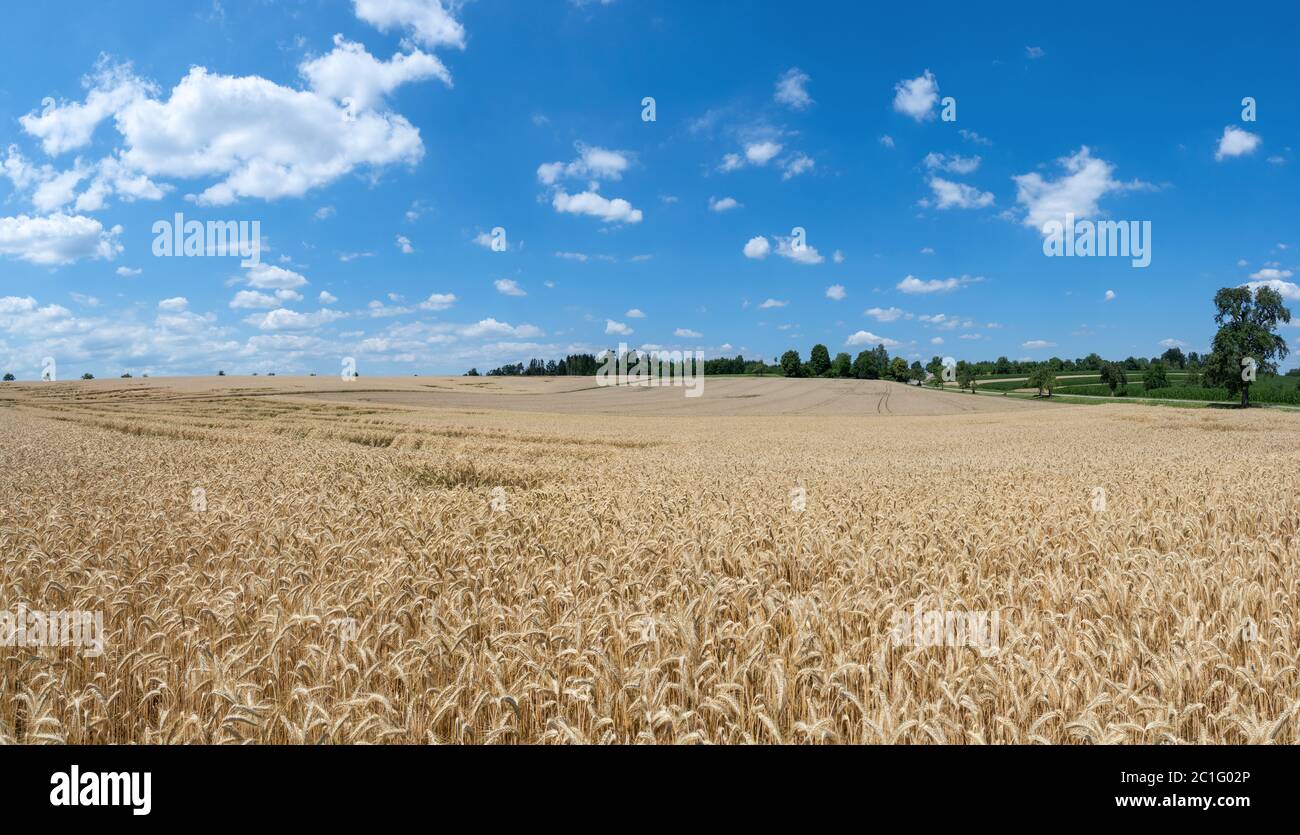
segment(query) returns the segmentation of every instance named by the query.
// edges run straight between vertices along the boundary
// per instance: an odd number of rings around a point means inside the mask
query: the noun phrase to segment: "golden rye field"
[[[694,407],[672,391],[549,392],[561,383],[361,380],[354,384],[260,378],[202,383],[166,380],[10,385],[0,388],[0,608],[103,611],[106,651],[93,659],[72,648],[0,648],[0,741],[28,743],[426,743],[710,742],[721,743],[1107,743],[1300,742],[1300,470],[1300,417],[1289,413],[1042,405],[855,381],[713,381]],[[999,613],[1000,650],[894,645],[894,614],[914,608]],[[806,510],[791,508],[794,487],[806,490]],[[1095,487],[1106,490],[1106,511],[1092,510]],[[193,490],[202,489],[207,509],[193,510]]]

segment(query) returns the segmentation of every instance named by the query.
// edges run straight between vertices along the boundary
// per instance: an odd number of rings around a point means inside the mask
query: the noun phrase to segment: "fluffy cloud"
[[[1248,282],[1244,286],[1254,291],[1262,286],[1267,286],[1278,292],[1284,299],[1300,301],[1300,285],[1280,279],[1268,279]],[[1290,275],[1289,270],[1285,274]]]
[[[171,312],[179,312],[187,309],[189,304],[187,298],[178,296],[166,299],[159,302],[157,307],[161,310]]]
[[[0,297],[0,330],[8,337],[20,337],[24,342],[14,346],[0,344],[0,351],[6,351],[7,365],[15,371],[33,370],[38,374],[42,356],[55,356],[62,372],[138,369],[177,372],[207,369],[214,355],[232,355],[241,349],[240,343],[227,339],[225,330],[215,324],[215,316],[190,312],[179,297],[164,301],[151,322],[136,321],[134,310],[82,319],[59,305],[40,306],[32,297]]]
[[[372,109],[382,104],[385,97],[402,84],[436,78],[451,87],[452,81],[450,73],[440,60],[417,49],[409,54],[396,54],[388,61],[381,61],[369,54],[361,44],[347,41],[342,35],[334,35],[335,48],[328,54],[303,62],[299,67],[300,73],[314,90],[345,105],[354,112]]]
[[[968,276],[963,276],[959,278],[924,280],[908,275],[896,285],[896,289],[904,293],[913,294],[945,293],[955,290],[964,285],[981,281],[981,278],[972,278]]]
[[[928,69],[920,76],[913,79],[901,81],[895,86],[895,96],[893,102],[893,109],[920,122],[934,117],[933,108],[939,97],[938,85],[934,75]]]
[[[605,333],[608,335],[623,335],[621,336],[631,335],[634,331],[624,323],[618,322],[608,318],[606,321]]]
[[[248,268],[245,279],[249,286],[258,289],[294,289],[305,285],[309,283],[305,277],[296,272],[272,265],[259,263]]]
[[[771,139],[761,139],[744,143],[743,154],[735,153],[727,153],[717,169],[722,172],[730,172],[738,170],[750,165],[758,167],[764,167],[782,152],[783,145]],[[790,161],[783,162],[783,167],[787,166]]]
[[[633,208],[627,200],[620,198],[608,199],[593,190],[571,195],[558,188],[551,203],[557,212],[587,215],[600,218],[605,223],[626,223],[633,224],[641,222],[643,215],[642,210]]]
[[[434,293],[418,305],[419,309],[431,311],[440,311],[448,309],[457,301],[457,297],[453,294],[444,294]]]
[[[1106,290],[1104,296],[1104,301],[1111,301],[1115,299],[1117,294],[1112,290]]]
[[[1250,274],[1249,278],[1262,281],[1269,281],[1281,279],[1288,279],[1293,275],[1292,271],[1270,267],[1266,267],[1261,269],[1254,273]]]
[[[1039,349],[1056,347],[1056,344],[1052,342],[1043,340],[1030,340],[1023,343],[1021,347],[1025,349]]]
[[[52,156],[88,145],[96,127],[134,101],[154,91],[151,85],[135,76],[129,64],[113,65],[105,58],[101,58],[94,74],[82,79],[88,92],[84,102],[57,102],[51,98],[44,99],[42,111],[38,114],[34,112],[20,117],[19,122],[28,134],[40,140],[43,150]]]
[[[977,189],[966,184],[952,182],[933,175],[928,182],[934,194],[936,207],[942,210],[953,208],[969,209],[984,208],[994,203],[994,195],[989,192],[981,192]]]
[[[104,207],[109,196],[116,193],[125,201],[132,202],[138,199],[157,200],[170,190],[170,186],[154,184],[148,177],[131,172],[115,157],[106,157],[93,166],[78,158],[71,169],[60,171],[48,164],[37,166],[26,160],[16,147],[11,145],[6,158],[0,166],[0,173],[12,181],[18,192],[30,192],[31,203],[41,214],[60,210],[72,202],[77,212],[94,212]],[[77,194],[78,187],[88,179],[89,185]]]
[[[397,235],[395,241],[396,245],[403,254],[413,254],[415,251],[411,242],[406,236],[401,235]]]
[[[677,328],[674,332],[674,336],[681,338],[701,338],[703,334],[696,331],[684,328]]]
[[[782,179],[787,180],[813,170],[816,161],[804,154],[800,153],[788,159],[783,161],[781,165],[783,170]]]
[[[763,141],[749,144],[745,148],[745,158],[749,163],[760,167],[765,165],[773,158],[779,154],[782,149],[782,145],[772,141]]]
[[[122,142],[112,155],[91,166],[82,166],[54,177],[42,175],[41,202],[67,201],[69,186],[88,178],[91,185],[76,199],[80,211],[95,211],[114,191],[126,199],[156,199],[170,187],[150,178],[213,179],[218,180],[194,198],[203,205],[224,205],[244,197],[274,199],[299,196],[361,168],[418,162],[424,152],[418,131],[399,115],[367,110],[401,82],[439,76],[437,59],[418,53],[379,63],[357,45],[339,39],[333,53],[303,64],[302,71],[314,88],[297,90],[257,76],[236,77],[211,73],[196,66],[162,99],[156,86],[135,77],[129,65],[110,66],[102,61],[84,102],[57,103],[47,99],[43,110],[20,118],[23,128],[51,154],[88,145],[95,126],[111,117]]]
[[[278,307],[280,303],[273,295],[256,291],[242,290],[237,292],[229,304],[230,309],[268,309]]]
[[[759,309],[767,309],[782,308],[788,306],[788,301],[780,300],[769,298],[759,305]]]
[[[117,126],[127,145],[121,160],[132,169],[151,176],[191,179],[213,177],[222,179],[196,196],[202,205],[225,205],[243,197],[274,199],[300,196],[364,166],[378,167],[396,163],[415,163],[424,154],[418,131],[400,115],[367,111],[356,113],[315,92],[294,90],[256,76],[238,77],[213,74],[197,66],[173,89],[168,100],[138,99],[117,114]]]
[[[630,318],[645,318],[646,315],[640,309],[634,308],[627,311],[626,310],[625,317]]]
[[[719,199],[711,197],[709,201],[709,207],[711,211],[718,212],[725,212],[743,206],[737,200],[731,197],[726,197]]]
[[[345,317],[344,313],[324,308],[314,313],[302,313],[282,308],[278,308],[260,316],[249,317],[245,322],[265,331],[298,330],[314,329],[331,323]]]
[[[938,329],[945,330],[953,330],[959,327],[970,328],[974,327],[975,323],[971,320],[963,320],[940,313],[931,315],[922,315],[918,317],[920,321]]]
[[[1261,143],[1261,137],[1237,127],[1233,126],[1226,126],[1220,139],[1215,154],[1215,159],[1221,161],[1226,158],[1247,155],[1253,153]]]
[[[743,253],[746,258],[761,260],[767,257],[771,251],[771,245],[767,238],[763,236],[758,236],[749,240],[743,248]]]
[[[874,307],[864,311],[864,315],[870,316],[880,322],[892,322],[897,320],[902,317],[911,318],[911,314],[907,314],[902,309],[895,307],[886,308]]]
[[[413,40],[428,47],[450,46],[463,49],[465,45],[465,32],[463,27],[452,15],[442,0],[354,0],[354,11],[358,18],[385,32],[395,29],[401,30]]]
[[[896,340],[886,337],[880,336],[868,331],[860,330],[847,337],[844,344],[848,346],[881,345],[888,347],[895,347],[901,344]]]
[[[827,288],[825,292],[825,297],[838,301],[843,300],[847,295],[846,291],[843,285],[835,284]]]
[[[84,258],[112,260],[123,248],[117,239],[123,229],[118,225],[106,231],[99,221],[88,217],[58,213],[43,217],[20,215],[13,217],[0,217],[0,254],[38,265],[55,266],[69,264]]]
[[[812,265],[823,263],[825,259],[814,247],[806,243],[796,246],[795,239],[788,237],[778,237],[777,254],[801,264]]]
[[[1024,224],[1042,230],[1044,224],[1052,220],[1064,223],[1066,214],[1072,214],[1078,219],[1098,215],[1100,198],[1110,193],[1151,187],[1137,180],[1125,184],[1113,178],[1114,165],[1092,156],[1088,147],[1084,146],[1074,154],[1057,160],[1066,173],[1055,181],[1044,179],[1037,171],[1013,177],[1018,189],[1017,199],[1025,211]]]
[[[486,318],[473,325],[465,326],[458,329],[459,335],[468,338],[477,338],[485,336],[508,336],[518,338],[536,338],[544,335],[543,331],[533,325],[527,324],[516,326],[490,318]]]
[[[509,296],[527,296],[526,291],[521,288],[515,280],[511,279],[499,279],[494,281],[494,286],[498,293]]]
[[[576,143],[580,155],[569,163],[558,162],[544,163],[537,168],[538,181],[546,185],[553,185],[563,178],[592,178],[618,181],[631,165],[631,153],[624,151],[618,151]]]
[[[814,103],[806,88],[811,77],[796,68],[791,68],[777,80],[774,97],[775,101],[797,110],[804,110]]]
[[[924,159],[923,163],[928,169],[945,171],[956,174],[963,175],[969,174],[977,170],[981,161],[981,157],[977,155],[970,157],[963,157],[959,155],[948,155],[931,151]]]

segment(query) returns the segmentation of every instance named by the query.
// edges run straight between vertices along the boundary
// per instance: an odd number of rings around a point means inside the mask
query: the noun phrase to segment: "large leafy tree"
[[[793,350],[787,350],[780,358],[780,364],[785,377],[797,377],[802,376],[803,370],[802,362],[797,351]]]
[[[1107,362],[1102,365],[1100,372],[1101,381],[1109,387],[1112,396],[1116,395],[1116,390],[1122,386],[1127,386],[1127,373],[1123,364]]]
[[[906,360],[901,357],[895,357],[891,362],[889,369],[889,376],[893,379],[899,382],[906,382],[909,378],[909,366]]]
[[[975,368],[969,363],[964,360],[957,362],[955,370],[955,375],[958,383],[959,389],[965,389],[969,388],[972,393],[975,393],[976,387],[976,375]]]
[[[1187,360],[1182,351],[1179,347],[1171,347],[1162,354],[1161,358],[1168,366],[1181,369],[1185,368]]]
[[[875,373],[873,378],[880,378],[885,376],[889,373],[890,365],[890,358],[886,348],[883,344],[879,344],[872,352],[874,371]]]
[[[852,360],[849,354],[844,352],[839,352],[831,363],[831,376],[839,378],[847,378],[853,376],[852,371]]]
[[[1277,372],[1277,361],[1285,358],[1289,352],[1285,340],[1275,332],[1279,324],[1291,322],[1291,312],[1283,304],[1281,295],[1270,286],[1264,285],[1252,290],[1248,287],[1221,288],[1213,298],[1216,309],[1215,321],[1220,327],[1212,344],[1212,352],[1204,361],[1206,385],[1224,388],[1233,394],[1240,393],[1242,407],[1249,406],[1250,375],[1244,369],[1252,360],[1256,374],[1272,374]]]
[[[870,369],[872,362],[872,356],[871,352],[867,350],[862,350],[854,360],[852,366],[852,373],[855,378],[860,379],[868,379]]]
[[[1057,386],[1057,379],[1055,371],[1050,362],[1040,364],[1033,369],[1028,378],[1029,386],[1037,389],[1040,396],[1046,391],[1049,397]]]
[[[809,372],[811,376],[818,377],[825,375],[830,370],[831,362],[827,347],[821,344],[813,345],[810,356],[809,365]]]
[[[1169,383],[1165,363],[1163,360],[1151,364],[1144,375],[1143,384],[1144,389],[1149,391],[1168,387]]]

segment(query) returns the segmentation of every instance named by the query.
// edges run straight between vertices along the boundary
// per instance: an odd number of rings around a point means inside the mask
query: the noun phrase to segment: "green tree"
[[[847,378],[853,376],[852,367],[852,360],[849,354],[845,352],[840,352],[835,357],[831,364],[831,376],[839,378]]]
[[[909,367],[907,361],[901,357],[895,357],[890,363],[888,376],[899,382],[906,382],[909,377]]]
[[[780,358],[780,365],[786,377],[800,377],[803,373],[803,367],[801,359],[797,351],[793,350],[787,350]]]
[[[853,362],[852,369],[853,376],[858,379],[867,379],[872,360],[871,352],[867,350],[862,350],[856,357]]]
[[[1109,387],[1112,396],[1115,396],[1117,389],[1121,386],[1127,386],[1127,374],[1124,366],[1117,363],[1107,362],[1102,365],[1100,372],[1101,381]]]
[[[93,374],[86,372],[81,377],[82,380],[93,380],[94,378]]]
[[[955,371],[959,389],[965,389],[969,388],[972,393],[975,393],[976,387],[976,375],[974,367],[966,361],[962,360],[957,363]]]
[[[875,379],[882,378],[888,375],[890,366],[890,357],[884,345],[880,343],[872,352],[872,364],[869,376],[870,379]]]
[[[1162,354],[1160,359],[1170,367],[1173,368],[1183,369],[1186,367],[1187,359],[1179,347],[1171,347]]]
[[[1144,376],[1143,381],[1144,390],[1149,391],[1168,387],[1169,383],[1167,375],[1165,362],[1162,360],[1151,364]]]
[[[920,383],[924,381],[926,373],[924,368],[919,361],[914,361],[909,368],[909,381]]]
[[[1011,364],[1009,359],[1005,356],[999,356],[995,362],[994,367],[994,374],[1003,375],[1011,373]]]
[[[1050,362],[1037,365],[1030,373],[1028,379],[1029,386],[1038,390],[1039,397],[1046,391],[1049,397],[1057,386],[1057,378],[1055,370]]]
[[[1285,340],[1274,331],[1279,323],[1288,324],[1291,320],[1291,312],[1283,304],[1280,294],[1270,286],[1260,286],[1252,293],[1248,287],[1223,288],[1216,293],[1214,301],[1217,310],[1214,321],[1221,326],[1213,341],[1211,354],[1205,361],[1205,380],[1210,387],[1225,387],[1232,393],[1240,392],[1242,407],[1249,406],[1249,388],[1254,374],[1276,374],[1278,360],[1284,359],[1289,352]]]
[[[819,377],[824,375],[829,371],[831,364],[829,353],[827,347],[821,344],[817,344],[812,347],[809,362],[809,373],[813,376]]]
[[[5,373],[3,379],[6,382],[15,381],[15,375],[12,373]]]

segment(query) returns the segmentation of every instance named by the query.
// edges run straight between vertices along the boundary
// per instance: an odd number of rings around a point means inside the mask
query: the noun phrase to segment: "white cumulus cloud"
[[[934,117],[933,108],[939,97],[939,88],[935,77],[927,68],[922,75],[913,79],[901,81],[896,84],[893,109],[920,122]]]
[[[1231,125],[1225,127],[1216,150],[1215,159],[1221,161],[1226,158],[1247,155],[1253,153],[1262,142],[1261,136]]]

